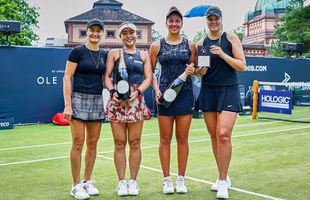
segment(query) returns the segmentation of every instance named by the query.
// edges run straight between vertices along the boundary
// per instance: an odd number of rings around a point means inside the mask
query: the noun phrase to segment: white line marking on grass
[[[244,137],[249,136],[265,134],[270,133],[288,131],[297,130],[301,129],[310,128],[310,126],[307,126],[303,127],[299,127],[286,129],[267,131],[259,132],[232,136],[232,138]],[[42,161],[52,160],[61,159],[69,157],[70,156],[61,156],[63,157],[58,157],[41,159],[25,161],[21,161],[9,163],[0,163],[0,166],[5,166],[19,164],[30,163]],[[187,142],[190,144],[193,143],[197,143],[207,141],[211,140],[210,139],[209,137],[208,139],[204,139],[191,141]],[[159,146],[157,145],[153,145],[151,146],[141,147],[141,149],[156,148]],[[98,152],[97,154],[113,153],[115,151],[106,151],[104,152]],[[177,143],[173,142],[175,143],[171,143],[171,145],[176,145]]]
[[[20,164],[24,164],[38,162],[44,161],[55,160],[67,158],[69,158],[69,156],[62,156],[58,157],[54,157],[50,158],[38,159],[34,160],[22,161],[7,163],[0,163],[0,166],[6,166]]]
[[[14,147],[4,148],[0,148],[0,151],[16,150],[32,148],[48,147],[52,146],[65,145],[71,145],[72,143],[71,141],[69,142],[56,143],[46,144],[34,145],[26,146]],[[266,124],[283,123],[283,121],[278,121],[274,122],[267,122],[257,123],[245,124],[235,125],[235,128],[241,127],[245,127],[250,126],[264,124],[264,125]],[[157,133],[143,134],[142,135],[143,137],[147,137],[152,136],[159,135],[158,131]],[[192,132],[196,132],[203,131],[207,131],[207,129],[205,128],[201,129],[193,129],[189,131]],[[102,138],[104,139],[99,139],[99,141],[104,141],[113,140],[113,138]]]
[[[267,199],[278,200],[285,200],[280,198],[279,198],[263,194],[249,191],[247,190],[241,189],[234,187],[229,188],[238,192],[245,193],[250,195],[259,196]],[[198,182],[205,183],[212,185],[215,182],[212,182],[196,178],[188,176],[185,176],[186,178],[187,179]],[[162,173],[162,170],[142,165],[140,165],[140,169],[141,168],[157,172]],[[114,159],[110,157],[99,155],[96,156],[102,158],[106,159],[111,160],[113,161]],[[179,175],[175,173],[171,173],[172,175],[177,176]]]

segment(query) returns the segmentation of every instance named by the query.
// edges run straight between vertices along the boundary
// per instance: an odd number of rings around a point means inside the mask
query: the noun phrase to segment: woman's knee
[[[219,142],[220,143],[224,144],[232,142],[231,141],[231,133],[229,129],[223,128],[219,130],[216,135],[217,135],[217,139]]]
[[[87,150],[95,151],[97,147],[97,144],[98,140],[90,140],[88,141],[87,142]]]
[[[160,141],[161,145],[170,145],[171,143],[172,137],[170,136],[161,136]]]
[[[140,149],[140,140],[141,142],[140,138],[137,138],[129,141],[129,145],[131,150],[136,150]]]
[[[72,143],[72,149],[73,151],[82,152],[84,143],[84,139],[78,138],[77,138],[73,140]]]
[[[187,134],[181,134],[183,135],[178,135],[176,138],[178,144],[181,145],[188,144],[188,138]]]
[[[120,140],[115,140],[114,143],[115,145],[115,149],[118,151],[125,151],[126,145],[126,141]]]

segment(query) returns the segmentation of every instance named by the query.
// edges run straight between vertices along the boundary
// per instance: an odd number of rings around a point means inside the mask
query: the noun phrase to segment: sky
[[[223,25],[225,31],[231,31],[243,24],[245,15],[248,10],[254,10],[255,6],[256,0],[177,0],[117,0],[123,4],[123,9],[155,22],[154,28],[159,31],[163,35],[167,35],[167,30],[165,24],[165,16],[171,6],[176,6],[184,14],[192,7],[204,4],[209,5],[216,5],[223,11]],[[39,7],[39,29],[34,31],[40,36],[39,43],[45,43],[47,37],[67,38],[67,35],[65,31],[64,21],[70,18],[81,14],[92,9],[93,5],[97,0],[27,0],[31,6]],[[203,18],[184,18],[183,30],[190,39],[193,39],[197,32],[203,30],[206,25],[206,20]]]

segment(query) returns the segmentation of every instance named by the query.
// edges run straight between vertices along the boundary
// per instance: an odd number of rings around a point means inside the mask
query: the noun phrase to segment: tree
[[[18,34],[11,35],[9,38],[9,43],[13,45],[17,45],[30,46],[32,41],[35,41],[39,39],[38,35],[34,33],[34,29],[39,28],[38,25],[38,19],[39,15],[38,10],[39,8],[35,7],[31,7],[28,3],[27,0],[0,0],[0,20],[11,20],[20,21],[21,23],[21,32]],[[4,40],[5,36],[1,34],[0,35],[0,41]]]
[[[163,37],[158,30],[156,30],[153,26],[152,28],[152,40],[153,42],[157,41],[162,38],[163,38]]]
[[[242,26],[240,26],[233,30],[233,34],[234,33],[237,35],[241,42],[242,42],[244,35],[244,27]]]
[[[274,56],[283,56],[283,52],[281,52],[282,43],[286,42],[297,43],[304,43],[304,48],[305,52],[303,56],[310,57],[310,6],[306,6],[308,7],[301,7],[290,10],[289,11],[282,19],[283,23],[282,25],[278,25],[276,28],[275,34],[278,39],[278,42],[274,43],[270,49],[269,52]],[[284,53],[284,55],[288,55],[286,54]]]
[[[197,32],[195,36],[194,37],[193,42],[196,43],[207,36],[208,34],[208,33],[204,28],[204,30]]]

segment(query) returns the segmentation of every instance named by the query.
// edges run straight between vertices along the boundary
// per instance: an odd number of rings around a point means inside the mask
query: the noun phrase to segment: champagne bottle
[[[159,100],[160,104],[166,108],[169,108],[174,100],[175,100],[178,95],[181,91],[186,81],[187,77],[187,76],[186,72],[184,72],[169,85],[163,94],[160,98]]]
[[[123,50],[121,48],[119,54],[119,62],[117,76],[116,75],[117,82],[116,89],[120,100],[126,100],[130,98],[130,91],[129,78],[127,68],[125,63],[124,58]]]

